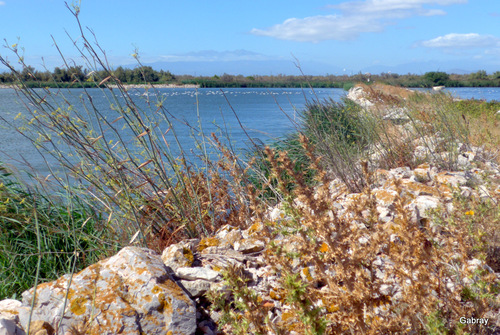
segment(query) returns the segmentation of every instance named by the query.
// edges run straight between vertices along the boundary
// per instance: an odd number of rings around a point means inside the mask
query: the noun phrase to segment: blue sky
[[[356,1],[282,0],[193,0],[189,1],[153,0],[136,1],[128,0],[82,0],[80,18],[83,26],[91,28],[113,66],[136,64],[131,54],[138,48],[141,61],[146,64],[155,64],[173,72],[206,75],[227,73],[238,74],[300,74],[294,63],[296,57],[306,74],[336,74],[366,72],[422,73],[436,70],[452,72],[485,70],[489,72],[500,71],[500,0],[360,0]],[[63,0],[0,0],[0,37],[12,45],[20,38],[19,45],[25,48],[25,60],[32,65],[41,69],[41,56],[49,69],[62,64],[52,40],[52,35],[64,54],[78,63],[82,62],[66,33],[77,39],[79,35],[75,20],[66,7]],[[6,48],[0,48],[0,54],[14,60]]]

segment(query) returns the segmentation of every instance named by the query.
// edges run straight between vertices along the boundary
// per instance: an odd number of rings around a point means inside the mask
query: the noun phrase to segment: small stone
[[[220,274],[216,271],[207,268],[201,267],[193,267],[195,268],[187,267],[181,267],[176,270],[175,275],[181,279],[194,280],[201,279],[207,281],[216,281],[220,279]]]
[[[309,267],[305,267],[300,271],[300,275],[303,281],[310,283],[314,283],[316,280],[316,272],[314,266],[307,266]]]
[[[393,287],[392,285],[382,284],[380,287],[379,291],[382,295],[389,296],[393,291]]]
[[[221,313],[220,313],[216,311],[210,311],[210,318],[217,324],[221,317],[222,316]]]
[[[382,223],[386,223],[392,220],[393,218],[392,210],[391,212],[388,208],[384,207],[377,206],[377,210],[379,214],[378,220],[379,219]]]
[[[250,237],[256,233],[261,232],[264,227],[265,226],[261,223],[263,222],[254,222],[249,228],[242,232],[242,236],[245,238],[249,238]]]
[[[462,185],[464,185],[467,183],[467,179],[465,178],[465,174],[462,172],[441,172],[436,175],[436,180],[441,183],[444,184],[450,184],[455,187]]]
[[[182,242],[168,247],[163,251],[161,258],[165,265],[174,271],[180,267],[187,267],[191,266],[194,260],[193,252],[189,245],[184,245],[187,244]]]
[[[0,315],[0,335],[15,335],[13,334],[20,335],[25,335],[24,329],[23,331],[14,320],[3,318]]]
[[[236,229],[236,228],[230,225],[225,225],[219,229],[216,234],[216,237],[219,239],[224,239],[227,235],[227,234]]]
[[[479,196],[484,199],[487,198],[491,198],[491,196],[489,192],[486,187],[482,186],[479,186],[478,189]]]
[[[264,242],[253,238],[248,239],[235,242],[234,247],[235,251],[240,251],[241,253],[246,254],[257,252],[264,250],[265,246]]]
[[[358,240],[359,244],[363,245],[368,243],[369,239],[366,237],[360,237]]]
[[[429,218],[428,211],[432,209],[437,208],[440,202],[438,198],[433,196],[430,196],[425,195],[421,196],[418,196],[413,202],[418,210],[418,217],[421,218]]]
[[[196,298],[201,296],[207,292],[210,288],[210,282],[201,279],[192,281],[190,280],[182,280],[182,279],[177,282],[181,286],[190,294],[191,298]]]
[[[47,322],[42,320],[38,320],[30,323],[30,335],[54,335],[55,333],[54,328]]]
[[[464,186],[461,186],[460,189],[461,189],[460,194],[462,197],[469,198],[472,196],[472,189],[468,187]]]
[[[269,214],[269,219],[272,221],[276,221],[284,217],[284,214],[282,210],[278,207],[274,207]]]
[[[430,178],[429,169],[430,168],[423,169],[425,168],[417,168],[412,172],[414,172],[414,176],[415,176],[418,182],[427,182],[431,180]]]
[[[460,169],[464,169],[470,166],[470,162],[469,159],[463,154],[459,154],[457,158],[457,164],[459,168]]]
[[[372,191],[373,195],[374,194],[378,204],[383,207],[388,207],[393,206],[394,203],[398,195],[398,194],[395,190],[379,189],[377,188]]]
[[[241,232],[240,229],[234,229],[230,231],[222,238],[220,238],[220,242],[219,246],[222,247],[233,247],[233,246],[236,242],[241,240],[243,237]]]
[[[206,325],[198,328],[205,333],[203,334],[205,335],[215,335],[215,334],[212,330],[208,325]]]

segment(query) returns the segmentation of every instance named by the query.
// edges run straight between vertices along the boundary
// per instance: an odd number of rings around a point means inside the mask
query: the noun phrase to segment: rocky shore
[[[71,276],[66,275],[53,282],[41,284],[36,288],[23,292],[22,301],[7,299],[0,302],[0,334],[25,334],[30,321],[30,334],[180,334],[223,334],[217,327],[222,316],[221,311],[211,309],[204,295],[210,291],[226,294],[227,304],[232,300],[231,291],[223,278],[224,269],[230,268],[244,274],[247,286],[258,294],[261,309],[272,324],[289,324],[290,334],[302,334],[295,328],[291,305],[285,298],[279,271],[267,262],[266,254],[272,241],[290,252],[296,251],[299,232],[285,234],[277,232],[290,218],[283,203],[267,210],[265,222],[254,221],[248,228],[225,226],[209,238],[186,240],[166,248],[161,255],[147,249],[131,246],[124,248],[115,256],[101,261]],[[368,245],[373,237],[366,226],[353,219],[353,208],[360,203],[374,201],[376,209],[376,220],[389,237],[387,244],[404,245],[398,234],[401,217],[401,198],[405,198],[404,209],[411,223],[436,235],[436,244],[447,244],[448,236],[431,211],[441,209],[449,213],[454,211],[452,200],[457,193],[470,201],[491,201],[500,206],[500,168],[498,164],[485,158],[486,154],[481,148],[455,143],[458,154],[458,169],[451,171],[438,169],[432,159],[414,168],[374,169],[369,192],[353,193],[337,178],[329,184],[329,195],[332,199],[332,216],[351,222],[354,230],[359,231],[358,243]],[[500,264],[489,264],[483,259],[465,258],[457,252],[455,265],[460,268],[457,276],[430,277],[430,283],[435,280],[443,283],[444,290],[459,301],[463,285],[474,285],[478,271],[500,280]],[[402,298],[404,287],[393,274],[393,264],[383,247],[380,252],[371,262],[369,268],[380,283],[377,294],[386,297],[387,303],[395,307]],[[303,281],[321,289],[322,285],[314,266],[292,261],[291,268]],[[500,331],[500,309],[490,309],[483,315],[491,332]],[[382,306],[372,314],[364,317],[390,321],[395,310]],[[358,88],[349,93],[352,99],[367,99]],[[333,308],[318,300],[314,305],[328,312]],[[335,278],[334,267],[325,263],[325,272]],[[401,118],[401,114],[388,111],[388,119]],[[374,106],[373,101],[365,100],[365,107]],[[421,151],[430,150],[427,146],[420,148],[416,147]],[[307,205],[295,200],[298,207]],[[326,247],[319,252],[329,253]],[[414,152],[424,157],[427,153]],[[225,334],[232,333],[227,327]],[[361,212],[367,216],[373,214]],[[312,198],[321,196],[317,193]]]

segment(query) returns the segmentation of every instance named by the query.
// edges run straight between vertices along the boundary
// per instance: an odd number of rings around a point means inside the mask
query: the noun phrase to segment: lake
[[[229,135],[237,149],[243,149],[248,141],[247,133],[252,139],[267,143],[294,130],[294,120],[298,121],[297,114],[305,105],[308,100],[331,98],[337,102],[347,93],[342,89],[315,89],[313,93],[310,89],[254,88],[217,89],[169,88],[158,89],[159,96],[163,99],[168,112],[174,117],[193,125],[197,125],[198,111],[205,134],[215,131],[220,127]],[[10,164],[20,169],[30,166],[42,176],[48,175],[50,170],[43,158],[28,140],[6,125],[4,121],[0,121],[0,161]],[[13,89],[0,89],[0,117],[19,126],[19,121],[14,120],[15,116],[25,111],[25,107],[20,102]],[[446,90],[455,96],[466,99],[471,98],[490,100],[500,100],[500,88],[447,88]],[[107,98],[100,89],[88,89],[95,104],[105,115],[112,114]],[[194,148],[193,139],[188,129],[179,122],[176,127],[179,140],[185,151]],[[130,94],[139,105],[145,107],[147,98],[154,100],[154,96],[149,95],[142,89],[130,89]],[[80,97],[85,92],[81,89],[63,90],[64,94],[76,107],[80,106]],[[55,168],[55,161],[48,158],[48,165]],[[238,115],[239,121],[234,115],[233,110]],[[240,126],[239,120],[243,126],[243,130]]]
[[[192,136],[188,128],[181,123],[186,122],[194,126],[198,125],[198,112],[200,117],[204,133],[209,134],[220,129],[229,136],[237,149],[243,149],[248,141],[247,133],[252,139],[267,143],[294,130],[294,120],[298,121],[297,113],[304,108],[307,101],[329,98],[339,101],[346,92],[341,89],[315,89],[313,93],[310,89],[254,88],[217,89],[171,88],[159,88],[158,93],[169,113],[180,121],[174,124],[180,142],[186,152],[194,147]],[[26,168],[28,164],[42,176],[50,174],[50,170],[43,158],[28,140],[0,120],[0,161],[10,164],[20,169]],[[25,112],[25,108],[20,102],[13,89],[0,89],[0,117],[19,126],[20,122],[14,118],[17,114]],[[110,119],[112,114],[107,97],[100,89],[88,89],[94,103],[105,115],[109,114]],[[130,89],[129,93],[139,106],[146,107],[147,99],[155,99],[152,93],[146,94],[144,89]],[[65,97],[77,107],[81,109],[80,97],[84,93],[83,89],[62,90]],[[48,162],[51,167],[55,167],[55,161],[48,158]],[[240,128],[240,121],[244,129]],[[239,119],[235,118],[235,112]]]
[[[445,88],[442,92],[448,92],[454,96],[458,98],[467,99],[476,99],[490,101],[495,100],[500,102],[500,87],[461,87],[453,88]],[[430,91],[433,89],[423,89],[423,91]]]

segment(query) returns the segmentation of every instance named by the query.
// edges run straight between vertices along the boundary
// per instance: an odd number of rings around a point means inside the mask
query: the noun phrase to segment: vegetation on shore
[[[396,86],[409,87],[419,87],[426,88],[443,85],[449,87],[500,87],[500,70],[489,75],[483,70],[468,74],[448,74],[444,72],[428,72],[422,75],[410,74],[401,75],[390,73],[375,74],[333,75],[314,76],[310,75],[255,75],[249,76],[224,74],[220,75],[207,76],[175,75],[168,71],[161,70],[157,71],[150,66],[141,66],[133,68],[118,67],[110,71],[117,80],[124,84],[142,84],[146,82],[154,84],[191,85],[208,88],[215,87],[242,88],[276,87],[295,88],[305,87],[324,88],[340,88],[349,89],[355,82],[380,82]],[[20,78],[27,87],[73,88],[80,87],[90,88],[99,86],[99,82],[94,78],[106,78],[106,73],[101,70],[90,70],[81,66],[57,67],[52,71],[38,71],[28,65],[16,76],[9,72],[0,73],[0,84],[13,84]]]
[[[0,164],[0,269],[0,300],[8,297],[20,300],[22,292],[31,288],[37,283],[51,281],[67,273],[77,271],[117,252],[119,244],[113,238],[105,219],[92,204],[86,203],[71,193],[71,189],[59,189],[55,192],[46,189],[43,184],[27,185],[24,181],[18,180],[7,168]]]
[[[273,324],[268,320],[257,294],[246,289],[244,275],[231,268],[225,269],[226,281],[234,301],[224,305],[216,291],[210,297],[213,306],[222,308],[224,322],[237,334],[283,334],[295,328],[309,334],[396,333],[465,334],[466,330],[458,322],[460,315],[481,316],[500,307],[496,297],[500,290],[497,279],[482,271],[470,275],[455,262],[474,258],[489,260],[499,247],[500,209],[491,199],[469,201],[457,194],[453,203],[455,211],[439,208],[437,213],[449,242],[440,245],[435,231],[421,229],[411,222],[404,207],[409,195],[400,195],[396,204],[399,213],[396,232],[401,242],[391,246],[391,260],[400,282],[411,281],[400,305],[393,305],[385,296],[372,296],[374,279],[365,275],[369,262],[384,252],[381,248],[391,238],[382,223],[377,220],[377,209],[370,196],[373,172],[377,168],[414,167],[424,161],[414,154],[415,139],[438,145],[445,156],[433,157],[438,168],[451,170],[456,168],[458,156],[452,146],[458,142],[482,147],[490,153],[489,160],[499,163],[500,131],[498,114],[499,104],[476,101],[456,101],[444,94],[416,94],[405,100],[379,93],[377,100],[404,109],[412,127],[401,127],[351,102],[313,101],[302,113],[303,123],[295,133],[268,147],[253,146],[248,160],[232,150],[231,141],[216,134],[204,134],[202,124],[191,127],[201,164],[194,166],[178,141],[175,120],[167,111],[159,93],[141,105],[130,97],[122,81],[83,34],[79,39],[85,59],[90,59],[92,77],[69,75],[71,82],[81,85],[87,82],[100,87],[109,100],[112,113],[105,115],[99,106],[94,105],[89,92],[84,90],[80,104],[71,104],[64,90],[34,90],[28,83],[32,69],[25,65],[22,73],[11,67],[11,74],[23,89],[18,92],[26,99],[25,127],[17,129],[30,139],[36,149],[57,159],[64,173],[53,177],[53,182],[35,179],[35,188],[13,180],[8,171],[2,169],[0,193],[0,265],[12,268],[12,273],[0,273],[0,298],[17,297],[25,288],[76,270],[126,245],[142,245],[160,252],[165,246],[187,238],[211,236],[226,224],[246,228],[256,221],[274,229],[271,238],[277,238],[276,233],[297,235],[296,252],[289,252],[273,242],[264,255],[273,272],[282,274],[280,293],[291,307],[286,316],[290,324]],[[338,219],[328,185],[337,177],[352,192],[365,194],[368,200],[359,203],[350,219]],[[442,275],[474,278],[473,284],[461,283],[460,301],[443,290],[436,298],[426,287],[427,279]],[[311,266],[325,283],[321,290],[291,271],[292,261]],[[289,219],[273,222],[266,219],[265,212],[280,202]],[[387,308],[397,316],[387,323],[366,314],[380,308]],[[360,230],[349,228],[362,221],[374,238],[369,242],[360,242]],[[335,275],[323,273],[325,263],[335,267]],[[143,84],[147,82],[145,67],[140,66]],[[102,88],[101,83],[116,84],[116,89]],[[409,265],[413,272],[409,275],[400,270]],[[477,333],[489,331],[478,326],[471,331]],[[181,154],[174,154],[172,146],[177,146]],[[458,261],[451,258],[455,253],[461,257]],[[324,308],[314,305],[320,299]],[[78,9],[73,10],[78,23]],[[300,207],[296,199],[307,205]],[[0,57],[5,66],[11,65]]]

